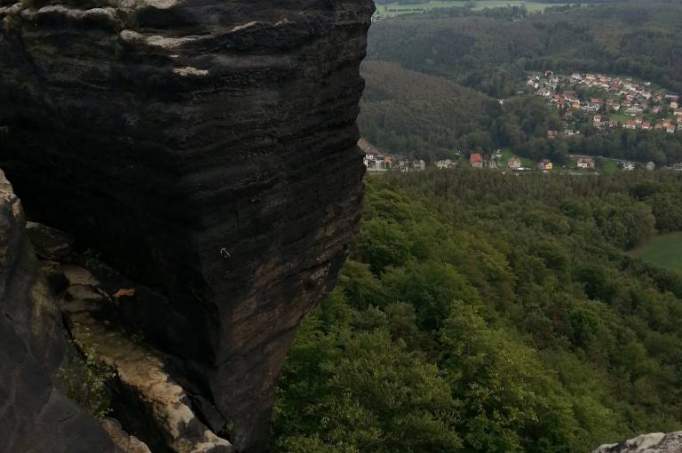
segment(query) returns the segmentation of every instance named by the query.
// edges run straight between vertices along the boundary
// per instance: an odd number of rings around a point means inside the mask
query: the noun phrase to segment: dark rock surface
[[[65,345],[62,324],[53,299],[39,271],[39,266],[25,232],[25,222],[21,204],[0,170],[0,452],[15,453],[81,453],[99,452],[104,453],[117,451],[109,438],[96,421],[55,389],[52,376],[61,363]]]
[[[682,432],[674,432],[669,434],[661,433],[653,433],[641,435],[637,437],[620,443],[604,445],[596,449],[593,453],[682,453]]]
[[[158,297],[144,297],[124,310],[130,324],[140,329],[156,347],[179,358],[196,399],[219,411],[204,418],[227,420],[230,440],[239,449],[261,451],[267,438],[274,384],[299,321],[333,286],[359,217],[364,170],[355,123],[363,83],[357,70],[364,55],[372,0],[152,0],[26,1],[0,0],[0,165],[5,167],[32,218],[71,232],[77,240],[103,253],[103,258],[126,275],[151,287]]]
[[[121,425],[116,419],[106,418],[101,423],[102,426],[120,449],[125,453],[152,453],[148,446],[135,437],[130,435],[122,429]]]

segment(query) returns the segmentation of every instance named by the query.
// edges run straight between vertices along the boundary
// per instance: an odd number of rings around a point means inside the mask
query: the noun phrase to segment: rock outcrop
[[[604,445],[596,449],[593,453],[678,453],[682,452],[682,431],[667,434],[663,433],[655,433],[645,434],[621,443]]]
[[[14,453],[21,452],[87,453],[94,452],[104,453],[117,451],[109,437],[93,417],[85,413],[56,389],[53,378],[61,364],[65,348],[65,341],[60,317],[25,232],[25,220],[21,206],[10,185],[0,170],[0,452]]]
[[[178,359],[175,366],[205,420],[241,450],[259,451],[265,448],[275,381],[299,321],[332,288],[358,221],[364,171],[355,122],[363,85],[358,69],[365,52],[366,34],[373,6],[371,0],[201,0],[21,0],[0,0],[0,166],[7,170],[31,217],[69,232],[81,243],[101,252],[103,259],[127,276],[152,288],[145,297],[133,298],[121,312],[129,328],[140,330],[155,348]]]

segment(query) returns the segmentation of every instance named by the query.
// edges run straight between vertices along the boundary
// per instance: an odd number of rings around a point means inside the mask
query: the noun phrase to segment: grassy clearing
[[[377,10],[376,14],[385,17],[391,17],[408,14],[416,14],[439,8],[445,8],[462,7],[467,6],[470,2],[460,1],[434,0],[426,3],[410,4],[401,4],[393,3],[385,5],[377,5]],[[564,4],[553,4],[537,2],[531,2],[520,0],[484,0],[475,2],[472,10],[481,10],[487,8],[494,8],[510,6],[519,6],[524,5],[529,12],[540,12],[551,6],[560,6]]]
[[[597,164],[597,168],[600,173],[604,175],[612,175],[620,171],[617,162],[613,160],[609,159],[599,159]]]
[[[647,263],[676,271],[682,272],[682,232],[676,232],[657,236],[632,252],[632,255],[637,256]]]

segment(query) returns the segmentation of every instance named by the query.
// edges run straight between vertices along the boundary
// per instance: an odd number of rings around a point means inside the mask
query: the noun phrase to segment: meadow
[[[682,271],[682,232],[676,232],[657,236],[640,247],[633,251],[633,255],[640,257],[642,260],[650,264],[676,271]]]

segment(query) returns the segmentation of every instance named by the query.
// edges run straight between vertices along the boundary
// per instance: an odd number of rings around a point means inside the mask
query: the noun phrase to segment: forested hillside
[[[371,61],[364,64],[362,74],[367,84],[362,103],[359,124],[363,134],[370,141],[394,152],[430,160],[451,156],[454,150],[470,145],[493,143],[489,133],[493,128],[493,123],[500,113],[500,107],[496,101],[481,93],[461,86],[446,79],[403,69],[399,64]]]
[[[664,173],[638,173],[614,177],[508,176],[493,172],[457,170],[369,178],[363,224],[336,290],[304,324],[292,349],[280,384],[275,419],[277,449],[283,452],[546,452],[587,452],[600,443],[611,442],[642,432],[682,429],[682,275],[648,266],[624,253],[655,233],[682,229],[682,178]]]
[[[508,14],[486,14],[457,9],[399,18],[378,22],[371,28],[369,58],[397,62],[410,69],[443,76],[496,97],[508,97],[516,92],[516,82],[526,69],[579,70],[631,75],[659,83],[682,93],[682,41],[678,38],[682,32],[682,3],[673,1],[649,2],[630,1],[612,4],[553,8],[542,14],[520,16],[517,9],[507,8]]]
[[[682,162],[682,133],[668,134],[662,131],[631,130],[620,128],[603,131],[593,127],[591,117],[581,112],[576,113],[574,120],[580,136],[548,141],[548,131],[563,128],[557,111],[540,98],[518,93],[524,88],[528,70],[596,71],[633,76],[662,84],[665,88],[682,92],[682,2],[654,3],[623,2],[593,6],[552,8],[543,14],[527,14],[516,7],[476,11],[460,8],[383,20],[373,26],[370,35],[370,60],[363,65],[363,75],[367,82],[360,120],[361,131],[372,143],[389,152],[431,161],[454,156],[453,151],[492,153],[496,148],[509,148],[517,155],[534,160],[548,158],[561,166],[568,161],[568,154],[585,154],[653,163],[660,166]]]

